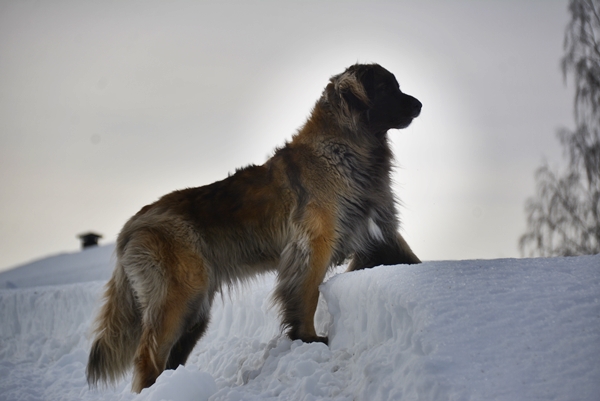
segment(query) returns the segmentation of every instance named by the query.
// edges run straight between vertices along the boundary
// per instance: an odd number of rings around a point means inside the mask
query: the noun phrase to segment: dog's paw
[[[323,344],[328,345],[328,337],[326,336],[311,336],[309,337],[303,338],[301,339],[302,341],[307,343],[318,342],[325,343]]]
[[[308,335],[303,335],[296,333],[298,332],[291,331],[287,333],[287,334],[289,338],[293,341],[294,340],[300,340],[303,342],[308,343],[319,342],[328,345],[328,337],[326,336]]]
[[[317,336],[314,342],[320,342],[326,344],[324,345],[328,345],[328,337],[326,336]]]

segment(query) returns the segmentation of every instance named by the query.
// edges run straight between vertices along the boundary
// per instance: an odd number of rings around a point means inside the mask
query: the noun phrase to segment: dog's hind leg
[[[203,295],[199,302],[195,302],[190,316],[186,321],[186,326],[178,340],[172,348],[166,365],[166,369],[175,369],[180,365],[184,365],[198,340],[203,336],[208,326],[210,319],[211,297]]]
[[[207,275],[202,262],[199,257],[190,250],[173,242],[162,241],[160,250],[153,259],[157,261],[156,265],[147,265],[142,269],[134,270],[131,275],[133,287],[142,307],[142,334],[136,353],[134,361],[134,374],[132,386],[132,391],[139,392],[143,389],[152,385],[165,368],[173,347],[180,340],[188,325],[187,321],[190,317],[192,312],[190,308],[198,305],[193,302],[200,298],[207,291],[208,285]],[[189,351],[193,348],[187,340]]]
[[[171,284],[164,300],[151,308],[151,312],[145,314],[142,326],[143,328],[140,344],[136,352],[134,377],[132,386],[132,390],[138,392],[154,383],[156,379],[165,369],[169,360],[171,367],[175,367],[184,362],[196,341],[204,331],[208,322],[208,318],[194,326],[192,332],[186,332],[187,326],[186,320],[190,314],[188,307],[190,298],[181,287]],[[173,350],[178,344],[182,348]]]
[[[170,296],[163,305],[158,306],[154,316],[145,320],[143,324],[143,330],[141,340],[138,348],[136,352],[132,390],[139,393],[142,389],[152,385],[165,368],[167,358],[171,348],[177,339],[180,329],[181,323],[184,313],[181,306],[176,309],[172,307],[167,308],[166,304],[174,304],[178,301],[184,301],[176,296]]]

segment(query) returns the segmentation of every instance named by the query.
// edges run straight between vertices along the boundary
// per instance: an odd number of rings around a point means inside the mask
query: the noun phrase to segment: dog
[[[117,382],[133,364],[132,391],[137,392],[153,384],[162,371],[183,365],[209,324],[211,305],[217,292],[261,273],[275,271],[278,279],[273,298],[281,309],[282,327],[292,340],[327,343],[328,339],[315,333],[314,318],[321,283],[328,269],[349,259],[348,271],[383,265],[421,263],[398,231],[399,223],[390,178],[393,159],[387,135],[387,130],[406,128],[420,113],[422,105],[417,99],[402,92],[394,75],[377,64],[357,64],[332,77],[303,127],[263,165],[253,165],[240,169],[225,179],[206,186],[175,191],[144,207],[125,224],[118,237],[116,249],[117,261],[113,274],[106,287],[103,306],[96,321],[95,335],[86,371],[88,384],[93,388],[100,382]]]

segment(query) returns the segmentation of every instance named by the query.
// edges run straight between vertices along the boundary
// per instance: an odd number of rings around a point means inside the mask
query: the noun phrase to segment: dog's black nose
[[[418,100],[415,98],[413,98],[412,107],[412,117],[415,118],[419,116],[421,111],[422,105],[422,103]]]

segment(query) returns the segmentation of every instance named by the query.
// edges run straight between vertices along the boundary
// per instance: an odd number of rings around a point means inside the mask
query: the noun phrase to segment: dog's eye
[[[386,83],[382,83],[378,85],[377,86],[377,90],[381,92],[389,92],[394,91],[394,87],[391,85]]]

